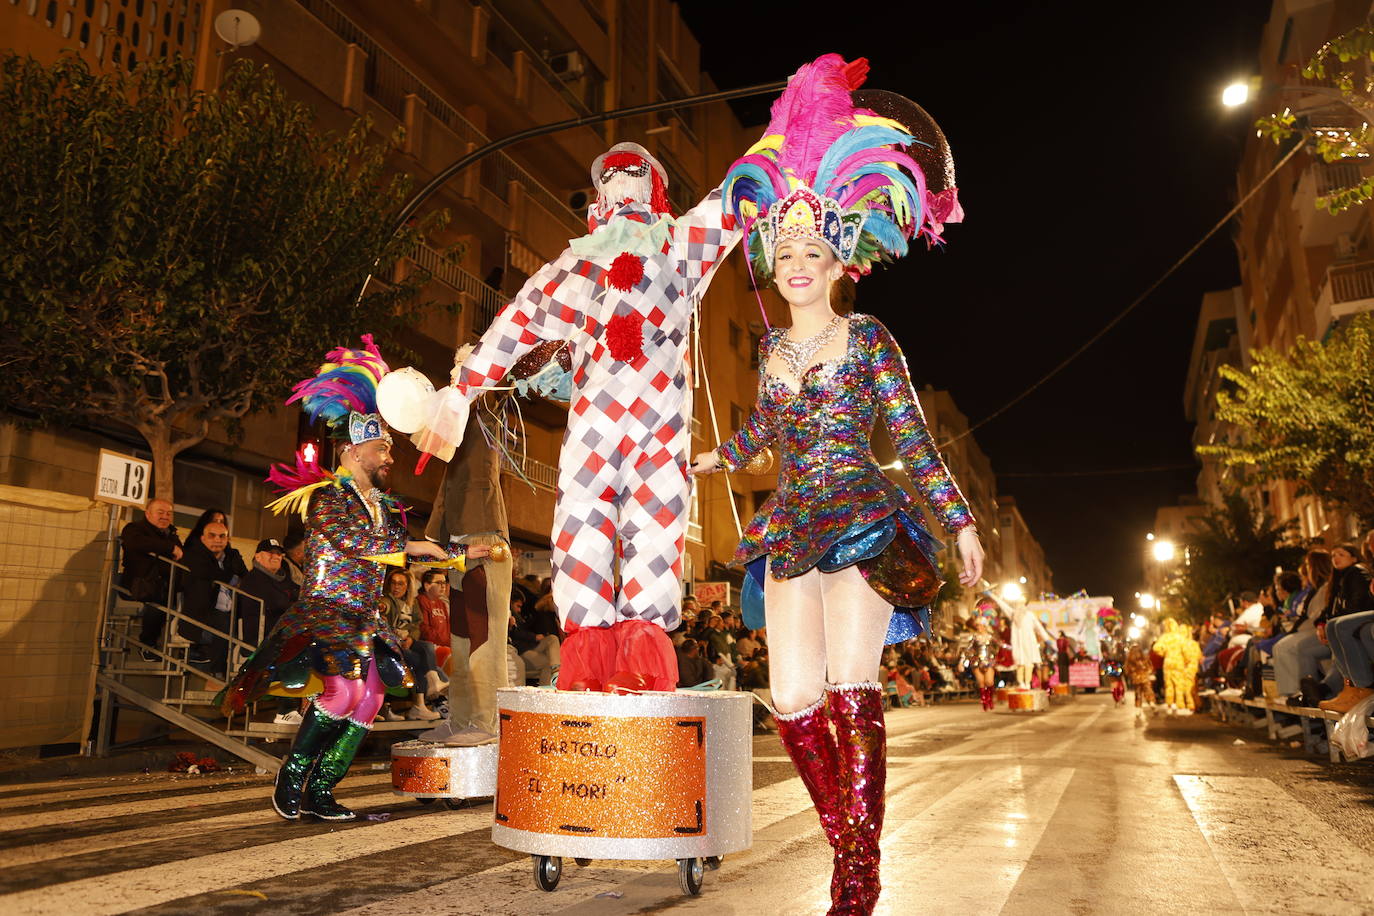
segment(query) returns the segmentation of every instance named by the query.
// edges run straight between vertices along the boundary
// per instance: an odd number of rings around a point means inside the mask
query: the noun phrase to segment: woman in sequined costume
[[[771,329],[759,344],[760,381],[755,409],[744,427],[715,450],[698,455],[691,472],[740,469],[771,444],[781,455],[778,488],[746,530],[734,561],[748,567],[746,594],[761,583],[769,635],[771,688],[781,738],[812,797],[834,856],[831,913],[871,913],[880,892],[878,869],[886,773],[882,689],[874,680],[883,646],[916,635],[915,621],[941,585],[934,558],[937,549],[905,491],[884,476],[871,450],[870,435],[881,417],[912,481],[944,527],[955,535],[965,564],[960,579],[970,585],[981,575],[982,551],[968,507],[935,448],[897,343],[882,322],[863,314],[837,315],[831,305],[831,288],[846,272],[859,276],[883,255],[900,256],[917,230],[939,235],[938,212],[951,222],[959,213],[952,189],[943,198],[927,190],[919,165],[899,149],[914,141],[902,124],[851,104],[851,94],[862,82],[867,63],[826,55],[793,75],[762,141],[733,166],[726,179],[727,200],[748,230],[756,273],[772,279],[791,311],[791,327]],[[895,616],[894,606],[917,612]]]
[[[995,707],[995,664],[998,653],[1003,644],[991,630],[986,617],[976,613],[968,622],[968,631],[960,638],[962,655],[969,661],[979,691],[982,708],[989,711]]]
[[[410,539],[400,503],[382,490],[392,467],[391,438],[375,409],[375,386],[388,369],[368,336],[363,350],[332,350],[317,376],[300,384],[292,400],[301,399],[312,420],[321,417],[342,442],[338,470],[331,473],[298,457],[296,469],[275,468],[270,480],[291,491],[271,506],[279,511],[303,506],[307,530],[302,593],[215,701],[227,715],[239,714],[267,693],[313,697],[292,745],[277,774],[272,803],[279,816],[292,821],[304,814],[331,821],[354,820],[355,813],[336,801],[332,791],[345,775],[382,705],[386,687],[415,686],[396,637],[378,610],[385,569],[378,558],[405,555],[443,561],[453,556],[443,547],[428,541]],[[470,556],[484,555],[482,548],[471,548]]]

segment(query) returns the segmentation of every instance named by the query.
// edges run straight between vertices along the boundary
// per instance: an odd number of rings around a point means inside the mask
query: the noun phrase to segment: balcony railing
[[[422,244],[411,253],[411,260],[438,280],[463,295],[463,303],[473,308],[473,331],[479,334],[486,329],[506,302],[500,292],[494,289],[432,247]]]
[[[1374,261],[1365,261],[1357,263],[1333,266],[1328,273],[1332,302],[1337,304],[1374,299]]]
[[[552,69],[542,54],[526,41],[520,29],[516,28],[489,0],[474,0],[474,5],[479,6],[487,12],[492,27],[501,31],[504,42],[516,49],[524,52],[534,69],[544,81],[560,95],[574,111],[576,115],[585,116],[593,114],[591,110]]]
[[[364,90],[395,117],[405,119],[405,96],[414,95],[424,102],[430,113],[467,143],[483,147],[490,139],[443,99],[441,95],[402,64],[329,0],[294,0],[344,41],[358,45],[367,55]],[[505,188],[498,185],[501,177],[520,182],[525,188],[526,193],[551,214],[562,220],[579,235],[586,232],[585,217],[572,211],[563,201],[504,153],[496,152],[484,159],[482,166],[483,184],[505,199]],[[490,187],[496,181],[498,188]]]
[[[556,491],[558,475],[557,467],[526,457],[518,469],[511,457],[507,454],[503,454],[502,461],[502,468],[504,472],[517,476],[523,475],[529,482],[542,489],[550,491]]]
[[[1323,162],[1315,164],[1315,191],[1318,196],[1325,196],[1335,191],[1354,186],[1363,179],[1359,163],[1354,161],[1339,161],[1329,163]]]

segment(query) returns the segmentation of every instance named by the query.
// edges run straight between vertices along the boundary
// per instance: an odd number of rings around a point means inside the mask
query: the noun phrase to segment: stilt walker
[[[765,138],[732,166],[724,185],[730,208],[745,226],[756,277],[772,279],[791,310],[792,327],[772,329],[759,344],[760,384],[756,405],[745,426],[714,451],[696,456],[693,473],[742,468],[766,446],[775,445],[781,457],[778,487],[746,530],[734,561],[747,566],[745,601],[766,604],[772,689],[781,739],[812,798],[834,855],[831,913],[871,913],[879,897],[879,846],[885,806],[885,732],[882,687],[873,680],[884,644],[907,639],[923,629],[927,607],[941,584],[934,559],[939,546],[923,527],[909,495],[881,473],[869,437],[881,417],[914,484],[945,529],[956,536],[964,564],[960,580],[971,586],[981,576],[982,550],[969,508],[936,449],[897,343],[882,323],[864,314],[836,315],[830,304],[830,286],[846,273],[858,279],[877,262],[903,256],[913,235],[938,239],[944,223],[961,219],[947,145],[937,125],[918,106],[892,93],[859,93],[868,65],[829,54],[800,69],[775,105]]]
[[[590,173],[599,195],[588,214],[588,234],[572,241],[561,256],[538,271],[499,315],[453,377],[454,391],[467,401],[501,384],[514,364],[542,340],[568,340],[573,354],[572,402],[561,450],[552,536],[552,587],[556,608],[566,633],[558,686],[562,689],[675,689],[677,677],[676,655],[667,633],[677,628],[680,616],[682,559],[690,493],[687,479],[689,394],[685,365],[690,317],[720,261],[740,237],[733,218],[722,209],[719,189],[682,217],[673,218],[666,194],[668,173],[644,147],[626,141],[596,158]]]
[[[441,561],[453,560],[452,553],[431,542],[409,539],[401,505],[381,488],[389,477],[391,437],[375,408],[376,385],[388,369],[368,334],[361,350],[331,350],[316,376],[299,383],[288,403],[299,400],[312,421],[323,420],[341,444],[339,467],[332,472],[297,455],[295,468],[276,466],[268,479],[289,492],[270,506],[275,512],[299,511],[306,522],[305,577],[300,600],[287,611],[215,701],[226,714],[238,714],[267,693],[313,698],[276,780],[272,806],[283,819],[296,820],[304,813],[329,822],[355,819],[355,813],[335,800],[333,790],[345,775],[381,707],[386,687],[415,686],[396,637],[378,611],[385,562],[409,555]],[[473,556],[485,555],[485,548],[473,548]]]

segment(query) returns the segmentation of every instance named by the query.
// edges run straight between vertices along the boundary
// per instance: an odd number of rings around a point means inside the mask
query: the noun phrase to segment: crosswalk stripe
[[[1232,890],[1247,912],[1366,914],[1374,910],[1374,896],[1365,873],[1341,853],[1340,832],[1271,780],[1261,777],[1175,775],[1175,781]],[[1277,848],[1264,841],[1270,836],[1283,838],[1282,859],[1276,863]],[[1276,867],[1282,871],[1283,881],[1274,881]]]
[[[27,846],[5,851],[0,858],[0,862],[5,868],[35,864],[73,855],[90,855],[111,849],[122,849],[179,837],[203,835],[211,831],[235,829],[279,822],[280,818],[271,807],[264,807],[255,810],[135,829],[121,830]],[[391,792],[342,799],[351,807],[363,814],[367,809],[397,804],[399,798]]]
[[[243,849],[167,862],[163,864],[63,883],[1,897],[8,915],[54,913],[54,903],[69,916],[100,916],[167,903],[184,897],[227,889],[270,878],[433,841],[476,830],[490,823],[490,810],[472,809],[433,816],[370,824],[365,827],[255,845],[247,855]]]
[[[103,785],[86,788],[63,786],[66,791],[44,791],[36,789],[15,796],[0,798],[0,810],[28,807],[39,803],[52,804],[79,802],[91,799],[124,795],[130,796],[168,791],[168,783],[163,779],[139,783],[127,783],[112,785],[107,781]],[[228,785],[247,785],[247,777],[240,773],[233,776],[218,780],[192,776],[179,784],[183,788],[193,788],[209,790],[220,789]]]
[[[342,916],[391,916],[398,912],[431,912],[459,916],[535,916],[546,913],[602,915],[610,913],[636,913],[651,910],[670,900],[675,910],[721,912],[725,889],[717,885],[740,885],[765,868],[771,872],[801,860],[798,843],[818,852],[821,861],[799,869],[792,887],[797,895],[819,890],[828,896],[829,853],[808,794],[796,776],[754,793],[754,840],[750,849],[727,857],[720,871],[708,873],[702,897],[680,900],[676,870],[668,860],[597,862],[583,870],[565,859],[562,881],[552,894],[535,889],[528,857],[472,875],[343,912]],[[953,766],[933,780],[928,772],[890,779],[889,808],[911,811],[930,804],[967,776],[967,770]],[[785,900],[756,901],[750,909],[771,914],[783,911]],[[807,901],[805,913],[824,911],[829,897]],[[615,899],[598,895],[616,894]]]
[[[271,786],[265,784],[243,789],[208,793],[182,794],[106,805],[50,810],[0,817],[0,833],[108,818],[187,808],[198,805],[215,805],[253,799],[267,800],[271,793]],[[352,787],[390,783],[390,773],[352,777],[346,785]]]

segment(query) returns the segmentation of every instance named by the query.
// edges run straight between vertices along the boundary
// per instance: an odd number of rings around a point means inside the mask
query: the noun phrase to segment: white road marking
[[[0,897],[7,915],[38,914],[57,911],[74,916],[98,916],[158,905],[190,896],[221,890],[474,831],[490,823],[491,811],[474,809],[373,824],[355,829],[255,845],[248,853],[241,849],[171,861],[158,865],[72,881]]]
[[[256,799],[266,800],[272,792],[271,785],[266,784],[249,788],[219,792],[169,796],[158,798],[85,807],[36,812],[0,817],[0,832],[47,827],[62,824],[90,821],[103,818],[128,816],[170,810]],[[346,787],[353,787],[390,783],[390,773],[351,777]]]
[[[1247,913],[1318,914],[1367,914],[1374,910],[1374,895],[1366,871],[1355,864],[1365,858],[1346,843],[1338,831],[1267,777],[1175,775],[1174,779],[1229,884]],[[1278,848],[1271,838],[1282,838]],[[1275,880],[1277,867],[1283,880]]]

